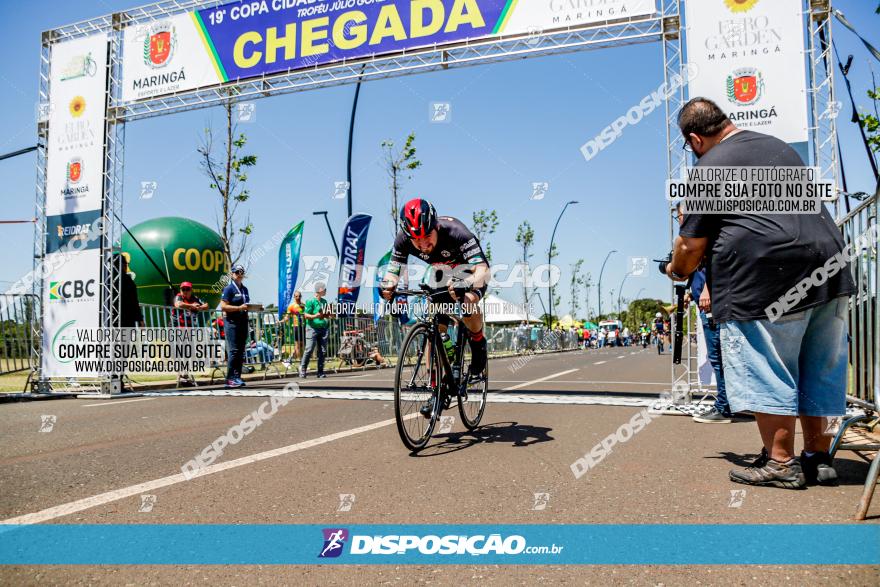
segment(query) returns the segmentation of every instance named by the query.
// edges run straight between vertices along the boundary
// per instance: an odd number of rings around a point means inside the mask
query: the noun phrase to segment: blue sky
[[[520,254],[514,239],[518,224],[528,219],[536,232],[535,260],[545,258],[553,223],[566,200],[578,200],[560,224],[556,239],[561,255],[563,312],[568,312],[570,265],[581,257],[595,284],[605,253],[616,248],[603,277],[603,309],[607,311],[634,256],[657,257],[669,250],[669,231],[663,194],[665,132],[660,108],[587,163],[578,148],[662,82],[661,44],[650,44],[495,64],[366,83],[362,87],[354,145],[353,174],[354,210],[374,215],[366,258],[373,263],[389,248],[392,236],[388,182],[381,161],[380,142],[388,137],[399,142],[411,131],[416,131],[418,152],[423,165],[403,189],[404,199],[414,195],[433,200],[440,213],[456,216],[468,223],[475,208],[497,209],[501,222],[491,241],[495,261],[513,263]],[[312,211],[325,209],[338,236],[346,219],[345,201],[332,199],[333,182],[344,179],[349,114],[353,85],[274,97],[256,101],[256,122],[240,126],[249,136],[248,152],[258,155],[259,163],[250,173],[251,200],[246,207],[255,226],[255,246],[305,219],[303,255],[333,253],[325,225]],[[196,148],[205,125],[221,126],[221,110],[213,108],[131,123],[126,128],[124,221],[130,226],[152,217],[172,215],[191,218],[213,227],[217,199],[199,169]],[[5,91],[0,94],[1,153],[35,144],[40,31],[133,6],[137,1],[34,2],[3,2],[7,16],[0,25],[7,52],[0,75]],[[35,159],[32,154],[0,162],[5,184],[2,220],[33,217]],[[855,125],[848,123],[850,107],[838,72],[837,89],[845,108],[838,119],[850,191],[871,190],[870,170]],[[32,225],[2,225],[7,281],[13,281],[31,269]],[[850,32],[835,22],[834,36],[841,55],[856,55],[850,75],[858,104],[869,106],[865,93],[871,82],[867,51]],[[873,14],[876,1],[838,0],[834,3],[875,46],[880,46],[880,16]],[[253,297],[267,303],[276,300],[277,265],[274,252],[251,267],[248,283]],[[645,276],[627,278],[623,297],[669,297],[669,282],[652,268]],[[451,102],[452,123],[439,125],[429,121],[430,102]],[[159,181],[158,194],[151,200],[139,200],[140,181]],[[549,181],[550,189],[543,201],[530,200],[532,181]],[[519,290],[501,293],[511,301],[520,301]],[[589,294],[595,312],[596,287]],[[872,65],[880,80],[880,63]]]

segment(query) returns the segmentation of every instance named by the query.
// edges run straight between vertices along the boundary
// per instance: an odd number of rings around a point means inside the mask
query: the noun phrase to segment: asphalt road
[[[537,356],[516,369],[512,358],[491,361],[491,394],[481,431],[466,433],[458,421],[417,456],[410,455],[396,435],[392,402],[388,401],[392,369],[301,381],[302,394],[237,444],[227,447],[220,462],[230,467],[187,481],[179,477],[181,466],[267,400],[263,397],[147,397],[113,400],[68,400],[0,404],[0,520],[37,523],[398,524],[510,523],[547,524],[644,524],[848,523],[855,509],[868,465],[852,453],[839,453],[836,466],[842,480],[840,487],[791,491],[749,487],[738,506],[731,507],[731,490],[744,488],[728,482],[727,471],[755,457],[761,444],[753,421],[718,426],[696,424],[686,417],[664,416],[653,421],[579,479],[572,475],[571,464],[630,418],[669,384],[669,356],[658,357],[650,348],[574,352]],[[819,583],[877,585],[878,567],[745,567],[732,562],[730,566],[676,566],[502,567],[494,566],[234,567],[228,566],[0,567],[0,584],[323,584],[526,584],[567,582],[577,584],[788,584]],[[354,495],[350,511],[340,511],[341,495]],[[536,494],[550,494],[544,509],[536,509]],[[249,387],[281,388],[277,379]],[[877,523],[879,508],[875,503],[869,523]]]

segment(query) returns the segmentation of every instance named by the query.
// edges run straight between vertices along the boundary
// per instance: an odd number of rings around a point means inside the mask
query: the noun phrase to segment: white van
[[[618,320],[605,320],[599,322],[599,329],[601,330],[604,328],[607,332],[606,343],[605,341],[606,346],[617,346],[623,343],[617,340],[615,332],[623,330],[622,322]]]

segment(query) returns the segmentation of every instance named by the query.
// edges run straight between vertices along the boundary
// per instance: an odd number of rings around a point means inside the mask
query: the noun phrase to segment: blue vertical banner
[[[384,305],[380,293],[380,286],[390,260],[392,252],[389,250],[380,260],[378,263],[375,278],[375,282],[373,290],[373,311],[374,321],[378,321],[382,313],[380,310]]]
[[[339,281],[337,301],[340,315],[353,315],[360,290],[368,231],[372,217],[366,214],[356,214],[350,217],[342,233],[342,240]]]
[[[279,319],[283,317],[294,293],[298,270],[304,222],[300,222],[289,231],[281,243],[279,251],[278,310]]]

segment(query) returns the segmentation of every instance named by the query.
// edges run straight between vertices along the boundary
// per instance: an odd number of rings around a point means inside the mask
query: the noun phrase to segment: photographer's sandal
[[[806,480],[801,465],[797,458],[793,458],[786,462],[782,463],[767,457],[766,450],[762,450],[762,453],[751,466],[740,470],[730,470],[729,475],[730,480],[737,483],[760,486],[768,486],[789,489],[806,489]]]

